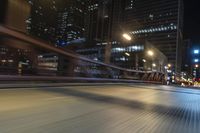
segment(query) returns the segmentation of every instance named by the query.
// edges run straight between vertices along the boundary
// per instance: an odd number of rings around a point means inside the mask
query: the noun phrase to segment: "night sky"
[[[195,41],[199,41],[200,39],[200,0],[184,0],[184,9],[185,7],[184,13],[185,11],[184,20],[184,39],[189,38]]]

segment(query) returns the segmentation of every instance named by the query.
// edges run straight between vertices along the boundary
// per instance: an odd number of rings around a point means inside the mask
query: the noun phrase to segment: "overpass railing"
[[[107,82],[105,81],[114,82],[148,82],[163,83],[165,80],[165,75],[164,73],[148,71],[141,71],[129,69],[122,68],[114,65],[108,64],[87,58],[76,53],[72,51],[56,46],[44,41],[30,36],[21,32],[2,26],[0,26],[0,47],[1,51],[0,64],[0,80],[4,81],[9,80],[22,80],[20,81],[29,80],[39,80],[60,81],[82,81]]]

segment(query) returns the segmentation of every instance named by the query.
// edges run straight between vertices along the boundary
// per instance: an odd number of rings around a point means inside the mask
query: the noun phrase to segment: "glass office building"
[[[122,21],[123,19],[123,29],[131,33],[135,41],[137,42],[145,40],[150,42],[154,44],[158,49],[166,55],[169,61],[174,67],[177,72],[180,71],[181,67],[181,50],[182,40],[183,18],[183,4],[182,0],[130,0],[126,0],[124,7]]]

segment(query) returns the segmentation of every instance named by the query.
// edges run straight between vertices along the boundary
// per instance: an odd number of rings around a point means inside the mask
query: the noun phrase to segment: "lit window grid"
[[[112,49],[112,53],[116,53],[129,52],[142,51],[144,50],[144,46],[130,46],[128,47],[117,47]]]
[[[171,26],[167,26],[152,28],[142,29],[140,30],[132,31],[131,34],[135,34],[148,33],[160,32],[165,31],[172,30],[176,30],[177,28],[177,26],[173,25],[169,25]]]
[[[194,63],[199,63],[199,59],[197,58],[195,58],[194,61]]]

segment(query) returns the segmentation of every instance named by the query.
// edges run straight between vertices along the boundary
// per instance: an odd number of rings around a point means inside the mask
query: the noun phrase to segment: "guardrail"
[[[30,82],[34,81],[35,83],[40,82],[46,82],[53,83],[51,82],[61,83],[65,82],[66,83],[83,83],[87,82],[88,83],[94,82],[92,83],[111,83],[109,82],[116,83],[144,83],[155,84],[159,84],[162,82],[150,81],[137,80],[119,79],[115,79],[97,78],[92,78],[74,77],[58,77],[40,76],[26,76],[4,75],[0,75],[0,82],[7,82],[5,83],[14,82],[26,82],[26,81]]]
[[[141,71],[123,68],[114,65],[108,64],[107,64],[84,57],[74,52],[69,51],[55,46],[48,43],[42,40],[31,37],[30,36],[18,31],[8,28],[4,26],[0,26],[0,32],[1,36],[8,37],[6,38],[16,39],[20,41],[25,42],[32,45],[34,49],[41,49],[58,54],[65,58],[62,65],[66,63],[67,61],[66,67],[68,68],[63,68],[62,70],[58,69],[55,73],[54,77],[47,77],[50,76],[54,76],[52,75],[51,74],[52,70],[46,70],[46,72],[43,72],[44,75],[41,76],[41,74],[36,72],[42,71],[35,67],[34,66],[34,71],[35,73],[30,76],[22,76],[24,77],[16,76],[10,76],[12,77],[6,76],[1,76],[0,80],[4,81],[7,80],[13,80],[11,81],[20,80],[25,80],[23,81],[32,80],[49,80],[53,81],[62,80],[66,81],[67,80],[79,81],[83,80],[88,81],[101,81],[120,82],[124,81],[133,82],[153,82],[155,81],[160,83],[164,81],[164,77],[165,77],[164,73],[148,71]],[[55,77],[61,75],[63,77]],[[46,77],[45,77],[45,73],[46,73]],[[22,74],[24,73],[19,73]]]

